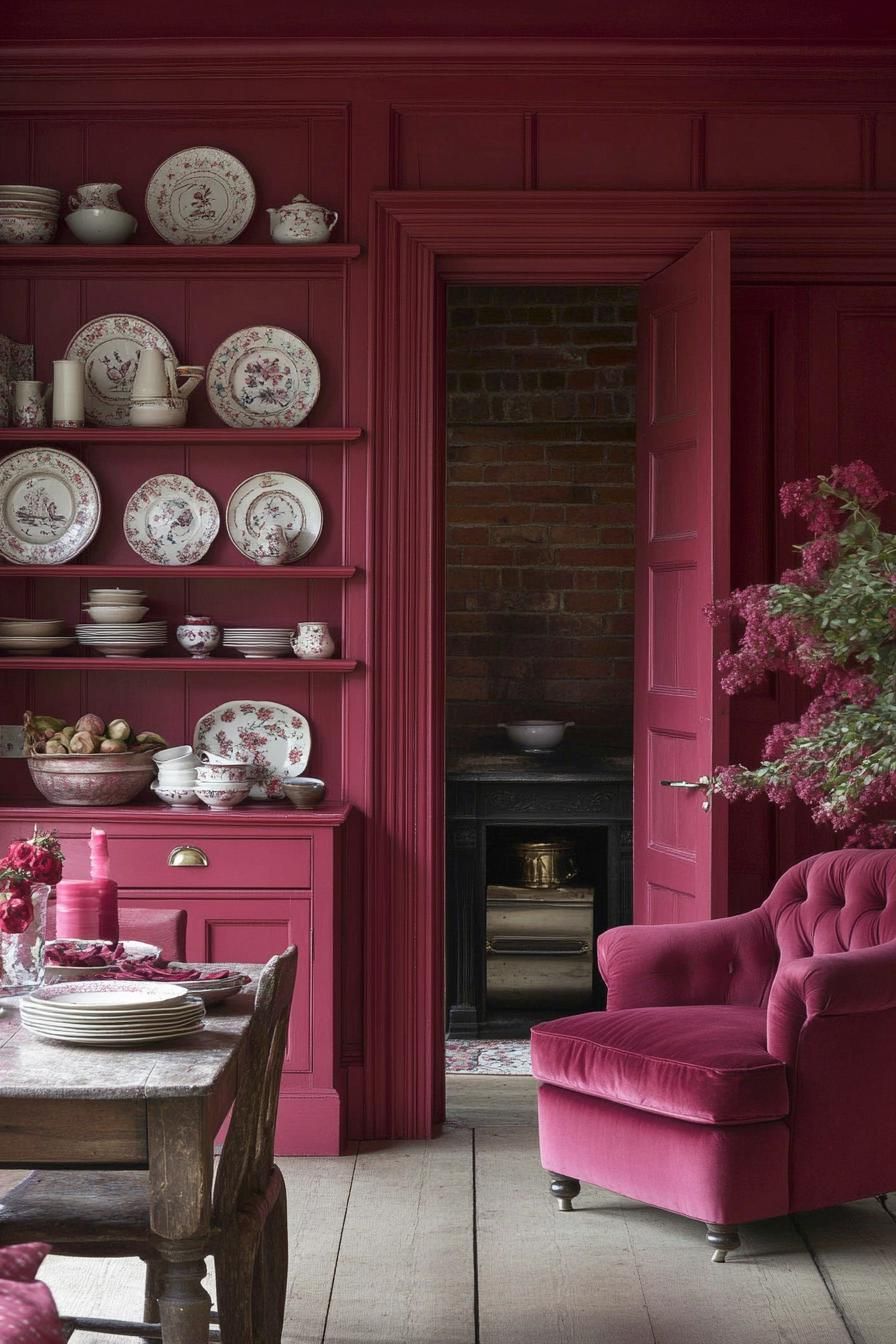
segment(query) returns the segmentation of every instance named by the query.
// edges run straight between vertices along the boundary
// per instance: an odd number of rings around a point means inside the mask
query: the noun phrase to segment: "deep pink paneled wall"
[[[295,272],[262,279],[243,266],[237,244],[227,273],[188,279],[173,267],[109,280],[89,272],[60,281],[36,276],[0,286],[0,331],[37,342],[40,375],[87,316],[106,311],[137,311],[162,325],[183,360],[204,362],[219,339],[249,321],[276,321],[307,336],[322,360],[324,390],[312,423],[369,425],[380,390],[368,384],[377,333],[370,325],[370,298],[379,280],[367,267],[371,193],[391,189],[550,191],[768,192],[769,210],[791,189],[892,191],[896,186],[896,85],[886,51],[613,50],[538,43],[491,51],[472,43],[310,47],[265,41],[263,15],[253,42],[65,45],[18,49],[0,72],[0,180],[46,182],[68,189],[85,180],[119,180],[124,203],[140,217],[139,242],[153,242],[141,203],[148,174],[174,149],[209,143],[230,149],[248,164],[259,191],[259,208],[243,242],[267,238],[266,208],[302,191],[342,212],[337,236],[365,249],[343,276]],[[773,524],[774,489],[796,464],[862,448],[888,475],[895,322],[887,293],[756,286],[735,300],[735,573],[746,577],[779,561],[782,541]],[[239,479],[265,466],[282,466],[310,479],[324,499],[328,521],[315,560],[358,565],[359,577],[344,586],[150,581],[153,604],[172,622],[184,609],[226,602],[231,619],[291,623],[314,610],[338,626],[346,652],[368,664],[372,631],[385,616],[372,605],[371,544],[390,523],[372,510],[375,462],[390,444],[360,443],[234,452],[213,445],[173,450],[164,465],[211,486],[220,504]],[[352,865],[343,917],[344,1060],[350,1077],[349,1128],[356,1135],[395,1132],[402,1091],[416,1086],[412,1063],[387,1058],[380,986],[409,963],[388,885],[359,860]],[[340,679],[271,673],[262,683],[268,698],[300,701],[316,728],[314,770],[329,777],[366,820],[368,845],[381,803],[370,791],[371,760],[389,761],[392,748],[370,711],[378,668]],[[76,705],[93,699],[180,738],[200,711],[236,692],[229,673],[205,681],[162,672],[150,678],[6,674],[1,688],[7,704]],[[136,484],[161,467],[140,446],[88,448],[111,518]],[[752,904],[785,848],[767,821],[746,876],[737,877],[735,904]],[[778,706],[776,689],[735,711],[734,739],[747,755]],[[116,563],[129,555],[116,526],[105,526],[92,557]],[[39,614],[57,605],[43,582],[30,599]],[[61,614],[72,620],[82,593],[69,583]],[[199,392],[190,423],[215,423]],[[402,880],[438,884],[438,876],[408,871]],[[211,558],[234,559],[223,533]],[[389,786],[400,794],[409,779],[395,777]],[[0,590],[0,610],[12,602],[8,587]],[[749,822],[737,842],[749,849]]]

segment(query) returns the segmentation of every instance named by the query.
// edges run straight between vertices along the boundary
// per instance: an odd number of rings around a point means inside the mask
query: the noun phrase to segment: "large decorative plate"
[[[220,344],[209,361],[206,374],[206,389],[211,406],[225,423],[235,428],[290,428],[301,424],[313,407],[320,392],[320,372],[318,362],[308,345],[297,335],[279,327],[249,327],[236,332]]]
[[[223,244],[231,241],[243,231],[251,218],[255,205],[255,189],[251,176],[243,164],[227,151],[201,145],[181,151],[171,156],[156,169],[146,190],[145,205],[151,224],[164,239],[175,244]]]
[[[91,541],[99,525],[101,510],[100,495],[96,480],[84,464],[71,455],[48,446],[14,452],[0,463],[0,553],[15,563],[53,565],[62,564],[80,553]]]
[[[278,799],[283,797],[282,779],[300,774],[306,769],[311,749],[311,733],[307,719],[298,711],[273,701],[226,701],[198,720],[194,733],[193,750],[197,753],[208,751],[228,759],[254,763],[254,768],[250,796],[257,799]]]
[[[71,340],[65,353],[65,358],[76,358],[84,361],[85,381],[85,416],[89,423],[96,425],[124,426],[129,423],[131,390],[140,353],[143,348],[156,348],[176,365],[177,358],[170,342],[161,330],[145,319],[131,314],[115,313],[95,318],[83,326]]]
[[[124,517],[124,532],[129,545],[143,559],[156,565],[190,565],[199,560],[207,551],[218,532],[220,524],[218,507],[211,495],[185,476],[171,474],[152,477],[134,492],[127,504]]]
[[[264,472],[248,478],[235,489],[228,502],[226,513],[226,527],[231,540],[241,554],[256,559],[261,545],[274,526],[282,527],[289,542],[285,563],[293,563],[309,552],[319,539],[322,529],[322,508],[319,498],[307,483],[289,473],[279,472]]]

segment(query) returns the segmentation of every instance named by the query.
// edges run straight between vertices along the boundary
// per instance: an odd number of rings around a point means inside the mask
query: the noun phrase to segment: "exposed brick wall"
[[[572,718],[587,733],[624,747],[631,739],[633,582],[635,333],[637,290],[627,287],[451,287],[448,291],[447,723],[449,757],[481,740],[496,723],[512,717]]]

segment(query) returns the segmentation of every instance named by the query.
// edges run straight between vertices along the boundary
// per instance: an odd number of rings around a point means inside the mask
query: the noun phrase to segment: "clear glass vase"
[[[0,994],[7,996],[28,993],[40,984],[43,978],[47,904],[51,888],[45,884],[34,884],[31,889],[31,898],[34,911],[32,922],[26,930],[17,934],[0,932]]]

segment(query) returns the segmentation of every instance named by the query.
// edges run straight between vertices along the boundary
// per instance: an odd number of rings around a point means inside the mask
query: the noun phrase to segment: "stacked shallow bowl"
[[[54,189],[34,186],[10,184],[0,186],[0,243],[19,245],[43,244],[52,242],[57,231],[60,208],[60,192]]]
[[[177,746],[155,753],[153,759],[158,771],[158,780],[151,785],[152,790],[160,800],[174,808],[186,808],[196,806],[198,802],[195,791],[195,786],[199,759],[189,746]]]
[[[167,641],[167,624],[163,621],[150,622],[143,620],[149,608],[145,605],[146,595],[142,590],[120,589],[91,589],[87,609],[92,623],[76,625],[76,632],[79,643],[88,648],[94,648],[106,657],[121,658],[133,658],[143,656],[152,648],[164,646]]]
[[[49,620],[29,618],[0,618],[0,651],[13,655],[26,656],[44,656],[73,643],[75,638],[64,631],[65,621],[53,619]]]
[[[250,659],[275,658],[283,656],[291,652],[290,640],[294,630],[279,628],[229,628],[223,632],[223,647],[237,652]]]
[[[201,1030],[204,1014],[203,1001],[191,996],[186,988],[177,985],[96,980],[82,980],[44,986],[21,1001],[21,1023],[40,1038],[73,1044],[114,1047],[163,1041]]]

